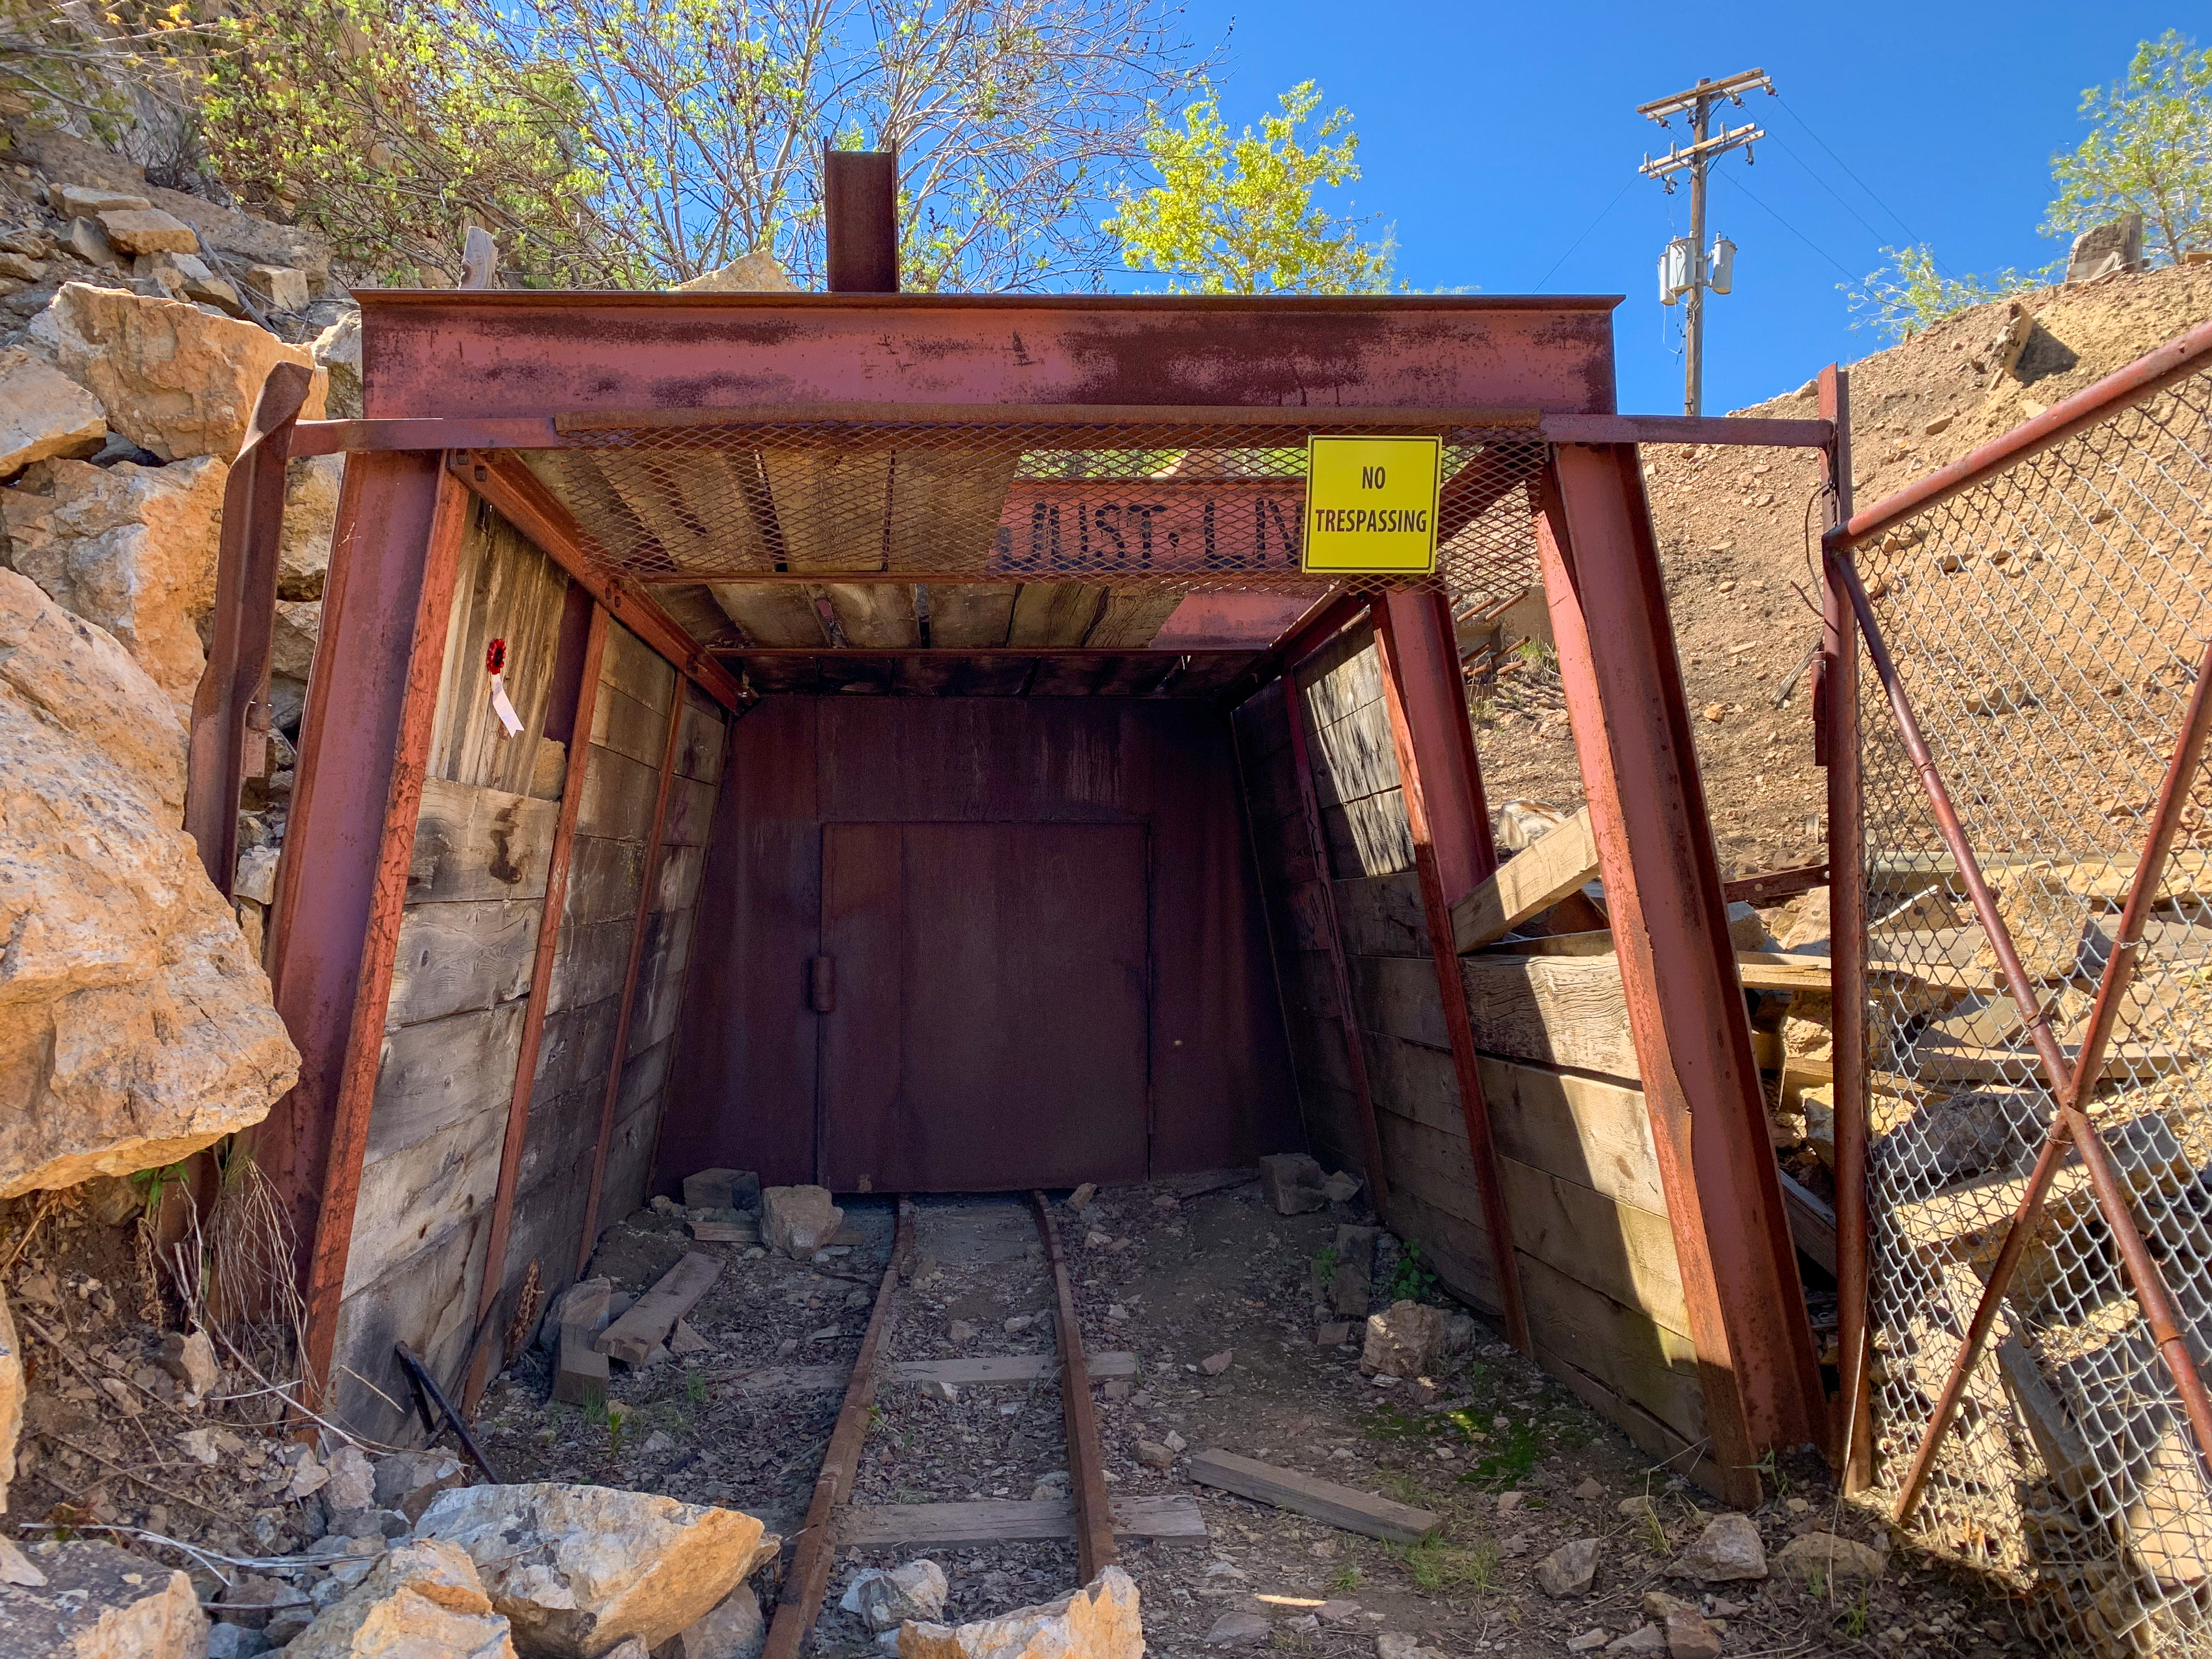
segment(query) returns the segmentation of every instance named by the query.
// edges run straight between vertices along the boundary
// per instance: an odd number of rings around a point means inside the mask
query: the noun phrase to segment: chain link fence
[[[2122,405],[2061,443],[1989,472],[1856,549],[1857,568],[1927,744],[2069,1066],[2077,1059],[2212,629],[2212,377],[2197,373]],[[2103,1656],[2212,1653],[2212,1482],[2080,1153],[2069,1146],[1910,1516],[1918,1541],[2009,1580],[2024,1599],[2031,1631],[2057,1651]],[[2059,1105],[1881,692],[1869,686],[1861,712],[1869,978],[1867,1056],[1872,1419],[1877,1493],[1896,1508]],[[2192,766],[2176,836],[2094,1086],[2081,1101],[2199,1362],[2212,1335],[2212,783]]]

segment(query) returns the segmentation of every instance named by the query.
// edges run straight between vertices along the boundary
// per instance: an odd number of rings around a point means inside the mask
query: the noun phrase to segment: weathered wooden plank
[[[709,838],[716,795],[715,785],[678,775],[670,781],[666,814],[662,833],[664,844],[704,848]]]
[[[1431,961],[1395,957],[1355,957],[1346,959],[1354,1010],[1361,1028],[1448,1051],[1449,1041],[1435,968]]]
[[[650,834],[658,786],[658,763],[643,764],[611,750],[594,745],[587,759],[577,822],[577,835],[642,842]]]
[[[830,643],[828,632],[805,586],[789,583],[714,582],[708,584],[709,593],[741,633],[744,643],[763,647],[821,647]]]
[[[1409,957],[1431,960],[1418,873],[1407,871],[1391,874],[1336,881],[1332,884],[1339,926],[1347,956]]]
[[[1387,1224],[1401,1237],[1419,1243],[1423,1261],[1434,1269],[1449,1289],[1463,1300],[1493,1315],[1501,1311],[1503,1305],[1495,1274],[1495,1258],[1486,1229],[1439,1208],[1407,1187],[1394,1188],[1383,1213]]]
[[[1104,607],[1084,642],[1097,649],[1136,649],[1148,647],[1184,598],[1181,591],[1154,586],[1120,586],[1109,588]]]
[[[1516,1249],[1647,1316],[1689,1341],[1687,1310],[1671,1227],[1664,1214],[1617,1202],[1589,1188],[1501,1156],[1498,1172]]]
[[[1443,1523],[1442,1516],[1218,1449],[1208,1449],[1189,1458],[1187,1468],[1190,1480],[1325,1522],[1340,1528],[1400,1544],[1415,1543]]]
[[[1565,1384],[1588,1407],[1615,1425],[1640,1449],[1655,1461],[1677,1469],[1710,1492],[1724,1497],[1721,1472],[1703,1449],[1703,1442],[1688,1439],[1668,1424],[1597,1379],[1538,1334],[1534,1357],[1546,1371]]]
[[[1829,991],[1831,985],[1831,962],[1826,957],[1758,951],[1738,951],[1735,954],[1740,981],[1745,988],[1790,990]]]
[[[645,451],[608,449],[565,459],[594,471],[657,543],[668,562],[680,571],[770,568],[770,551],[756,510],[759,499],[756,455],[744,451],[690,450],[679,457]]]
[[[632,1364],[641,1364],[652,1348],[662,1341],[720,1277],[724,1263],[718,1258],[695,1252],[684,1255],[633,1306],[603,1331],[593,1345],[597,1351]]]
[[[1341,1022],[1342,1014],[1333,965],[1327,957],[1310,951],[1284,952],[1278,958],[1282,996],[1287,1011],[1314,1022]]]
[[[1011,483],[1021,456],[1018,448],[1004,445],[935,445],[900,447],[893,458],[885,544],[889,568],[958,571],[981,574],[987,569]]]
[[[690,910],[696,902],[705,863],[705,848],[702,846],[665,846],[657,871],[653,907],[658,911],[670,912]]]
[[[593,700],[590,743],[657,769],[665,739],[666,714],[611,686],[603,684]]]
[[[483,1267],[489,1208],[462,1228],[449,1231],[401,1259],[374,1281],[350,1278],[340,1310],[334,1340],[330,1410],[353,1431],[387,1444],[408,1444],[421,1435],[406,1378],[399,1371],[394,1346],[403,1340],[422,1354],[438,1376],[452,1377],[473,1326]]]
[[[1531,1326],[1554,1351],[1575,1357],[1575,1363],[1611,1389],[1643,1407],[1689,1442],[1705,1438],[1705,1409],[1693,1343],[1643,1314],[1576,1281],[1534,1257],[1521,1252],[1516,1258]]]
[[[539,1189],[544,1183],[580,1178],[587,1188],[591,1164],[595,1158],[605,1091],[604,1067],[571,1088],[559,1093],[535,1091],[517,1184],[519,1195]]]
[[[932,645],[939,649],[989,648],[1008,643],[1017,589],[1012,583],[932,584],[927,589]]]
[[[526,794],[535,766],[537,741],[544,727],[569,578],[504,520],[480,502],[465,532],[427,760],[428,775],[466,785]],[[506,641],[503,684],[524,730],[511,739],[492,708],[485,649],[494,638]]]
[[[1322,879],[1327,873],[1316,853],[1302,817],[1295,815],[1268,823],[1255,823],[1251,832],[1255,857],[1263,890],[1274,891],[1301,882]]]
[[[424,781],[408,881],[406,903],[528,899],[543,897],[558,803],[430,777]]]
[[[617,622],[609,626],[602,667],[601,685],[628,696],[665,716],[676,681],[675,669],[624,626]]]
[[[1481,1061],[1481,1078],[1491,1109],[1497,1151],[1534,1168],[1579,1182],[1613,1200],[1664,1217],[1667,1208],[1645,1100],[1640,1089],[1486,1057]]]
[[[1302,812],[1295,769],[1286,750],[1273,756],[1261,759],[1245,757],[1242,773],[1249,818],[1254,824],[1271,823]]]
[[[889,449],[839,449],[823,445],[802,448],[777,447],[763,449],[761,457],[790,568],[796,571],[883,569],[893,458]]]
[[[371,1155],[363,1168],[346,1270],[345,1293],[349,1295],[489,1208],[496,1187],[505,1115],[493,1107],[467,1115],[423,1139],[392,1152]]]
[[[1105,593],[1100,587],[1064,583],[1024,583],[1015,596],[1007,643],[1015,647],[1074,647],[1081,645],[1103,606]]]
[[[618,999],[605,999],[548,1014],[541,1037],[533,1087],[532,1123],[534,1129],[543,1102],[593,1079],[602,1084],[611,1057]]]
[[[1437,1212],[1455,1217],[1472,1228],[1489,1231],[1462,1130],[1456,1133],[1430,1128],[1387,1109],[1378,1109],[1376,1121],[1391,1186],[1417,1197]]]
[[[547,1011],[550,1016],[572,1006],[583,1006],[619,994],[628,967],[632,925],[629,921],[617,920],[565,928],[556,952],[548,996]]]
[[[489,900],[485,901],[410,905],[403,910],[395,952],[387,1028],[415,1024],[465,1011],[487,1008],[526,994],[543,902]]]
[[[1618,963],[1614,957],[1462,957],[1461,966],[1477,1045],[1486,1053],[1635,1079],[1638,1065]]]
[[[653,1158],[665,1096],[656,1096],[641,1109],[617,1121],[609,1145],[598,1225],[603,1230],[644,1204],[652,1174]]]
[[[634,920],[640,900],[647,851],[641,842],[580,835],[574,839],[570,876],[563,910],[563,926]]]
[[[373,1161],[414,1144],[463,1119],[492,1111],[504,1119],[504,1104],[511,1097],[526,1003],[518,999],[489,1009],[473,1011],[391,1031],[386,1036],[368,1130],[367,1157]]]
[[[672,1044],[662,1040],[632,1055],[624,1066],[617,1109],[617,1121],[627,1118],[652,1103],[659,1094],[665,1082]]]
[[[1364,623],[1350,629],[1321,650],[1297,672],[1297,688],[1306,701],[1310,727],[1333,722],[1382,701],[1380,661],[1371,626]]]
[[[1247,699],[1232,712],[1232,719],[1240,763],[1247,769],[1263,764],[1274,756],[1285,753],[1291,742],[1284,681],[1277,679]]]
[[[1330,950],[1334,935],[1329,909],[1330,897],[1328,885],[1317,881],[1298,884],[1266,895],[1268,920],[1276,949],[1286,952],[1326,952]]]
[[[1455,949],[1463,954],[1502,938],[1519,923],[1576,892],[1595,876],[1599,865],[1588,806],[1504,862],[1491,876],[1451,908]]]
[[[1288,1022],[1288,1038],[1293,1062],[1303,1085],[1350,1097],[1355,1096],[1350,1060],[1346,1048],[1342,1024],[1302,1018]]]
[[[1612,956],[1615,951],[1615,942],[1609,927],[1544,934],[1531,937],[1515,934],[1482,947],[1485,954],[1524,956]]]
[[[830,584],[822,589],[848,646],[890,649],[909,648],[920,644],[919,625],[910,586],[893,584]]]
[[[1322,824],[1328,851],[1332,874],[1340,878],[1373,877],[1411,870],[1415,863],[1413,845],[1401,793],[1394,788],[1385,793],[1325,805],[1321,810]]]
[[[719,782],[722,769],[728,725],[720,709],[689,680],[684,684],[684,706],[680,718],[674,764],[677,775],[712,786]]]
[[[837,1534],[841,1548],[979,1547],[1009,1541],[1073,1540],[1077,1533],[1073,1499],[982,1501],[851,1507],[843,1512]],[[1110,1500],[1114,1532],[1118,1538],[1169,1541],[1206,1539],[1207,1534],[1201,1510],[1193,1498],[1179,1494],[1158,1497],[1114,1498]]]
[[[1316,729],[1310,750],[1317,800],[1324,807],[1374,796],[1395,797],[1401,785],[1385,706],[1379,702],[1347,717]]]
[[[1793,1240],[1798,1250],[1832,1275],[1837,1272],[1837,1217],[1832,1206],[1791,1177],[1785,1170],[1778,1173]]]

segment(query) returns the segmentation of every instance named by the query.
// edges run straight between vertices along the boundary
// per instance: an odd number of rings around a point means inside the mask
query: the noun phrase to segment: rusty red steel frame
[[[310,795],[296,800],[278,907],[276,1006],[302,1052],[301,1081],[255,1138],[256,1158],[273,1174],[310,1246],[304,1275],[307,1350],[301,1361],[313,1394],[327,1386],[424,780],[469,496],[430,457],[392,457],[387,476],[372,476],[347,491],[325,601],[325,637],[303,723],[301,775],[327,768]],[[364,818],[375,829],[365,858],[357,844],[327,854],[352,878],[308,887],[300,879],[306,850],[353,842]]]
[[[1869,1133],[1866,1068],[1867,909],[1864,884],[1856,617],[1832,561],[1822,556],[1822,627],[1814,714],[1816,759],[1825,769],[1830,875],[1830,917],[1839,1387],[1833,1443],[1843,1483],[1848,1492],[1862,1490],[1872,1480],[1871,1334],[1869,1316]],[[1832,364],[1818,378],[1819,408],[1838,435],[1823,454],[1824,509],[1830,526],[1850,518],[1850,389],[1847,374]]]
[[[613,1036],[612,1052],[575,1271],[580,1275],[586,1269],[595,1244],[605,1171],[628,1056],[628,1040],[637,996],[637,983],[664,854],[663,840],[684,708],[684,690],[680,679],[671,685],[671,702],[647,846],[639,905],[635,919]]]
[[[1826,1413],[1726,919],[1722,888],[1637,451],[1626,446],[1559,446],[1541,488],[1537,538],[1562,678],[1591,816],[1635,1048],[1695,1346],[1717,1481],[1732,1502],[1759,1502],[1758,1462],[1767,1451],[1826,1439]]]
[[[260,390],[241,447],[227,477],[210,651],[191,712],[185,823],[211,882],[226,899],[232,896],[238,854],[238,807],[244,779],[266,763],[269,713],[266,688],[272,651],[284,495],[290,435],[313,383],[309,372],[299,364],[276,364]]]
[[[1326,935],[1332,982],[1338,1002],[1347,1066],[1359,1118],[1364,1170],[1371,1199],[1379,1210],[1389,1201],[1389,1184],[1367,1068],[1364,1045],[1356,1011],[1321,812],[1312,772],[1305,709],[1297,681],[1297,661],[1287,663],[1281,682],[1301,819],[1317,875],[1322,919]]]
[[[1380,672],[1456,1086],[1508,1338],[1525,1353],[1534,1349],[1468,1000],[1451,925],[1450,906],[1495,869],[1496,860],[1473,752],[1449,615],[1439,595],[1393,593],[1372,605]],[[1453,726],[1467,730],[1464,745]]]
[[[608,612],[593,600],[583,651],[559,809],[547,864],[547,876],[497,1178],[477,1318],[481,1325],[501,1296],[516,1193],[564,908],[591,744],[590,738],[610,623]],[[479,1346],[465,1380],[463,1409],[474,1412],[489,1376],[489,1352]]]

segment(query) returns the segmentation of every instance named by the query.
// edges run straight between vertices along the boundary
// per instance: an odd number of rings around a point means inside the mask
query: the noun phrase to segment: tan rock
[[[779,1251],[802,1261],[828,1244],[843,1221],[843,1213],[825,1188],[809,1186],[766,1188],[762,1196],[762,1241],[769,1250]]]
[[[325,369],[329,375],[328,416],[334,419],[357,419],[362,416],[361,369],[361,322],[358,310],[349,310],[317,337],[312,349],[316,364]]]
[[[759,1521],[738,1511],[689,1504],[665,1497],[603,1487],[542,1483],[461,1488],[442,1493],[423,1511],[416,1535],[455,1542],[474,1557],[494,1606],[507,1618],[524,1651],[564,1659],[600,1655],[629,1636],[653,1649],[699,1621],[751,1573],[764,1532]]]
[[[308,678],[319,635],[321,601],[278,601],[276,605],[272,632],[271,672],[275,674],[303,681]]]
[[[323,597],[343,468],[343,455],[310,457],[292,462],[289,466],[279,557],[278,595],[282,600],[315,601]]]
[[[270,1005],[268,982],[181,829],[183,737],[172,703],[111,636],[64,611],[21,574],[0,571],[0,936],[9,943],[0,960],[0,1198],[169,1163],[260,1118],[297,1078],[298,1056]]]
[[[1433,1373],[1443,1352],[1445,1334],[1443,1316],[1437,1307],[1402,1299],[1385,1313],[1369,1316],[1359,1367],[1364,1374],[1412,1378]]]
[[[0,1511],[6,1508],[8,1489],[15,1473],[17,1445],[21,1434],[27,1395],[27,1382],[21,1346],[4,1293],[0,1293]]]
[[[59,183],[49,186],[48,203],[57,216],[64,219],[96,216],[103,212],[143,210],[154,205],[145,195],[94,185]]]
[[[271,368],[283,360],[313,366],[309,348],[288,344],[251,323],[210,314],[191,304],[75,283],[65,284],[27,330],[29,343],[99,398],[109,426],[166,460],[212,454],[227,462],[236,455],[256,400]],[[321,417],[326,380],[319,374],[302,411],[302,418]]]
[[[112,246],[122,253],[135,256],[164,253],[196,253],[199,241],[191,227],[166,212],[150,207],[103,210],[94,215]]]
[[[289,1659],[515,1659],[508,1620],[495,1611],[468,1553],[451,1543],[418,1540],[399,1545],[380,1557],[358,1585],[333,1603],[284,1649]]]
[[[0,476],[11,475],[30,464],[58,456],[80,457],[96,452],[106,435],[106,420],[96,398],[43,360],[17,347],[0,353]]]
[[[205,664],[198,624],[213,606],[226,465],[210,456],[167,466],[149,468],[125,461],[105,469],[83,461],[58,459],[40,463],[0,500],[9,545],[9,562],[64,607],[113,635],[185,715]]]
[[[662,1650],[662,1659],[756,1659],[764,1644],[765,1624],[757,1595],[750,1585],[741,1584],[714,1609],[677,1637],[669,1648]]]
[[[288,313],[304,310],[310,300],[310,280],[306,271],[288,266],[258,264],[248,267],[242,275],[246,288],[271,310]]]
[[[2045,860],[2000,876],[1996,907],[2028,976],[2034,981],[2063,979],[2075,972],[2092,905],[2088,897],[2069,887],[2063,873]],[[1977,965],[1995,969],[1998,962],[1992,945],[1984,938],[1976,956]]]
[[[747,254],[721,267],[678,284],[668,291],[684,293],[712,292],[798,292],[800,287],[769,252],[761,251]]]
[[[1827,1532],[1815,1531],[1794,1538],[1775,1554],[1775,1565],[1784,1576],[1802,1580],[1820,1577],[1830,1581],[1851,1577],[1881,1578],[1887,1563],[1882,1553],[1868,1546]]]
[[[1145,1651],[1137,1585],[1121,1568],[1109,1565],[1087,1586],[1053,1602],[957,1626],[910,1621],[899,1627],[899,1659],[1141,1659]]]
[[[0,1581],[0,1659],[205,1659],[209,1626],[187,1575],[105,1543],[73,1541],[33,1547],[24,1553],[46,1582],[34,1585]]]

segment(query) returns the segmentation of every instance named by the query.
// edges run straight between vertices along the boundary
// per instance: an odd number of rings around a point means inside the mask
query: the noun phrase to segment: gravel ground
[[[1662,1589],[1717,1613],[1729,1659],[1862,1653],[1912,1659],[2033,1651],[1989,1589],[1886,1539],[1875,1519],[1837,1501],[1817,1458],[1783,1458],[1755,1519],[1770,1553],[1802,1532],[1830,1529],[1888,1552],[1887,1571],[1872,1585],[1700,1584],[1669,1572],[1717,1510],[1504,1344],[1488,1324],[1427,1408],[1360,1375],[1356,1346],[1317,1347],[1312,1263],[1341,1222],[1370,1219],[1354,1206],[1289,1218],[1271,1212],[1253,1182],[1182,1200],[1165,1183],[1105,1190],[1082,1212],[1054,1203],[1089,1352],[1133,1351],[1140,1368],[1128,1387],[1094,1385],[1109,1480],[1116,1494],[1194,1497],[1207,1522],[1206,1540],[1125,1543],[1121,1561],[1140,1586],[1150,1652],[1198,1656],[1224,1613],[1257,1613],[1270,1622],[1265,1644],[1304,1654],[1368,1659],[1394,1634],[1444,1654],[1558,1655],[1598,1629],[1611,1641],[1642,1630],[1644,1593]],[[501,1378],[488,1399],[479,1432],[513,1479],[586,1479],[748,1508],[787,1536],[801,1513],[842,1398],[839,1388],[761,1387],[793,1366],[850,1367],[892,1237],[890,1200],[848,1203],[845,1255],[804,1265],[726,1245],[689,1246],[679,1221],[642,1212],[609,1235],[594,1267],[639,1290],[690,1247],[725,1257],[725,1274],[690,1320],[713,1350],[616,1379],[623,1425],[544,1402],[550,1379],[536,1352]],[[1067,1465],[1055,1385],[969,1385],[951,1402],[917,1385],[885,1382],[855,1490],[860,1504],[1032,1498],[1062,1491]],[[1051,1352],[1053,1290],[1026,1204],[1010,1198],[921,1200],[915,1275],[896,1301],[887,1357],[901,1360]],[[1211,1446],[1234,1450],[1431,1510],[1445,1519],[1438,1535],[1408,1550],[1190,1484],[1186,1455]],[[1051,1599],[1075,1582],[1072,1545],[1029,1544],[941,1552],[953,1619],[972,1619]],[[1536,1587],[1535,1566],[1561,1543],[1599,1538],[1601,1565],[1589,1596],[1555,1601]],[[870,1638],[834,1603],[856,1571],[902,1558],[855,1551],[840,1555],[815,1650],[860,1654]],[[1384,1235],[1373,1306],[1419,1277]],[[1168,1471],[1138,1462],[1139,1439],[1181,1446]]]

